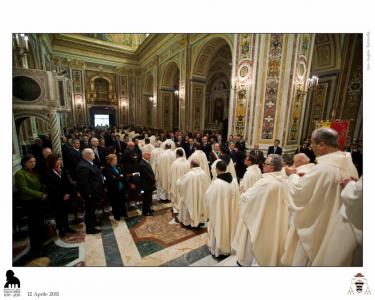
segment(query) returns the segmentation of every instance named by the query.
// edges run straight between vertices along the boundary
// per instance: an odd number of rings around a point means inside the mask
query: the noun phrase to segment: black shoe
[[[101,232],[101,230],[96,228],[91,228],[93,229],[86,229],[86,234],[96,234]]]
[[[162,199],[160,199],[160,202],[163,203],[170,203],[171,201],[167,199],[166,200]]]
[[[178,219],[177,215],[174,219],[176,221],[174,222],[181,223]]]
[[[156,211],[154,209],[150,209],[150,212],[153,213]]]
[[[236,262],[239,267],[243,267],[237,260]]]
[[[121,217],[115,217],[113,218],[117,221],[120,221],[121,219]]]
[[[150,211],[146,213],[142,213],[143,216],[153,216],[153,213]]]
[[[64,231],[68,233],[74,233],[72,234],[77,233],[77,231],[69,227]]]

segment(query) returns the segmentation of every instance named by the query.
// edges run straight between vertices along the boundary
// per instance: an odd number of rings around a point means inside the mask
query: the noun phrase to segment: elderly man
[[[207,222],[207,210],[205,198],[205,193],[208,187],[210,182],[205,172],[200,167],[198,161],[192,160],[190,163],[192,169],[185,174],[185,175],[178,179],[177,184],[178,191],[181,195],[181,205],[178,217],[179,222],[186,226],[199,227],[201,223]]]
[[[99,167],[101,167],[105,165],[105,151],[101,147],[97,147],[99,146],[99,141],[97,138],[93,137],[91,140],[91,147],[93,150],[95,154],[94,163]]]
[[[246,172],[243,178],[240,183],[240,192],[243,193],[255,184],[255,182],[259,180],[260,179],[262,175],[261,171],[258,166],[256,157],[252,155],[247,155],[245,158],[244,162],[247,167]]]
[[[170,195],[173,207],[173,213],[178,213],[180,209],[181,201],[180,196],[177,189],[177,180],[189,171],[190,167],[190,164],[188,160],[184,156],[184,152],[182,148],[177,148],[175,152],[176,152],[176,160],[172,163],[170,177],[169,176],[170,182]]]
[[[358,175],[349,153],[338,151],[338,134],[335,130],[328,128],[322,128],[315,130],[312,134],[312,148],[317,158],[318,164],[311,169],[307,174],[302,177],[298,177],[296,168],[292,167],[286,168],[286,172],[289,177],[288,182],[288,186],[291,197],[290,202],[296,211],[288,235],[288,239],[285,247],[286,251],[282,260],[284,265],[301,266],[319,265],[323,242],[327,239],[327,234],[334,222],[333,216],[337,214],[342,204],[339,182],[341,179],[353,177],[357,179]]]
[[[96,222],[95,212],[97,204],[104,195],[104,191],[103,184],[104,182],[102,174],[98,166],[93,163],[95,156],[94,151],[90,148],[85,148],[82,152],[82,158],[78,164],[76,172],[77,178],[77,186],[80,193],[82,197],[85,201],[85,214],[86,234],[96,234],[102,231],[99,229],[95,228]]]
[[[240,206],[240,217],[232,247],[237,256],[238,264],[242,266],[249,266],[256,263],[262,266],[280,266],[288,229],[288,189],[282,177],[281,171],[283,162],[280,155],[274,154],[270,154],[265,161],[263,168],[264,173],[261,179],[256,182],[254,186],[248,189],[245,193],[241,195]]]
[[[297,153],[299,154],[295,154],[293,158],[293,167],[296,168],[296,174],[300,175],[298,176],[303,176],[312,169],[315,165],[314,163],[310,163],[310,158],[304,153]]]
[[[208,240],[207,244],[210,251],[213,256],[218,257],[221,255],[230,255],[231,251],[231,246],[234,236],[239,215],[239,190],[237,182],[228,171],[226,173],[227,166],[225,162],[219,161],[216,166],[217,179],[212,182],[207,190],[206,195],[207,206],[209,222],[208,225]]]
[[[152,200],[152,194],[155,189],[155,176],[153,171],[150,165],[150,161],[151,153],[152,152],[146,151],[144,152],[143,153],[143,159],[140,161],[139,166],[141,182],[141,187],[144,192],[144,196],[142,208],[142,215],[147,216],[152,216],[151,206]]]

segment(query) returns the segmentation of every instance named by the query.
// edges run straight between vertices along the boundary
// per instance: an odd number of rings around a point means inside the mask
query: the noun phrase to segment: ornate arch
[[[161,87],[164,88],[173,88],[174,79],[178,73],[179,76],[179,74],[180,68],[178,63],[176,61],[172,60],[173,61],[168,62],[164,69],[164,70],[162,73]]]
[[[195,52],[192,59],[192,73],[193,75],[206,77],[208,72],[209,67],[211,64],[212,59],[214,59],[217,52],[222,46],[227,45],[229,46],[231,52],[231,56],[233,56],[233,41],[229,39],[227,35],[209,35],[199,47]]]
[[[35,117],[39,118],[48,123],[49,125],[50,121],[50,120],[48,116],[48,112],[46,115],[46,112],[37,112],[31,111],[33,112],[15,112],[14,115],[14,120],[16,121],[20,119]]]

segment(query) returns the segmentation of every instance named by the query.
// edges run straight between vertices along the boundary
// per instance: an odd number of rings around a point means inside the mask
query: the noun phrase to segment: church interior
[[[62,157],[63,170],[69,166],[65,155],[76,139],[80,140],[81,154],[87,139],[97,138],[108,146],[118,136],[122,145],[138,137],[141,150],[145,140],[157,131],[163,143],[162,133],[176,141],[179,133],[187,141],[193,137],[201,144],[200,136],[220,136],[223,144],[230,143],[243,147],[244,158],[257,145],[266,158],[267,150],[278,140],[283,154],[293,157],[318,128],[333,128],[338,131],[339,151],[361,153],[363,137],[363,34],[333,33],[244,33],[239,34],[219,33],[150,33],[83,33],[14,33],[12,37],[13,49],[12,148],[13,202],[13,266],[106,266],[110,267],[163,266],[185,267],[190,266],[239,266],[236,254],[214,256],[208,247],[209,221],[197,227],[185,226],[176,220],[172,201],[162,199],[156,190],[152,195],[151,212],[142,213],[142,195],[127,196],[127,217],[114,218],[112,205],[105,195],[94,207],[101,231],[89,235],[86,227],[84,203],[76,190],[69,200],[68,220],[71,231],[63,234],[57,229],[51,201],[42,186],[45,207],[39,209],[43,219],[43,229],[39,238],[44,239],[38,256],[30,255],[30,217],[18,194],[16,175],[24,166],[23,157],[34,154],[38,168],[38,157],[45,148]],[[362,160],[356,162],[352,153],[353,162],[360,176],[362,172]],[[101,138],[100,132],[110,135]],[[262,265],[260,258],[254,265]],[[123,150],[120,145],[117,154]]]

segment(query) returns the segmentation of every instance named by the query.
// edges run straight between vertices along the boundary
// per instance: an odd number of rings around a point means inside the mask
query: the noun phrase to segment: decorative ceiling
[[[83,34],[78,34],[78,35],[86,37],[97,40],[101,42],[105,42],[110,44],[114,44],[128,48],[131,48],[134,52],[140,46],[147,37],[150,34],[140,33],[128,33],[124,34],[114,33],[81,33]]]

